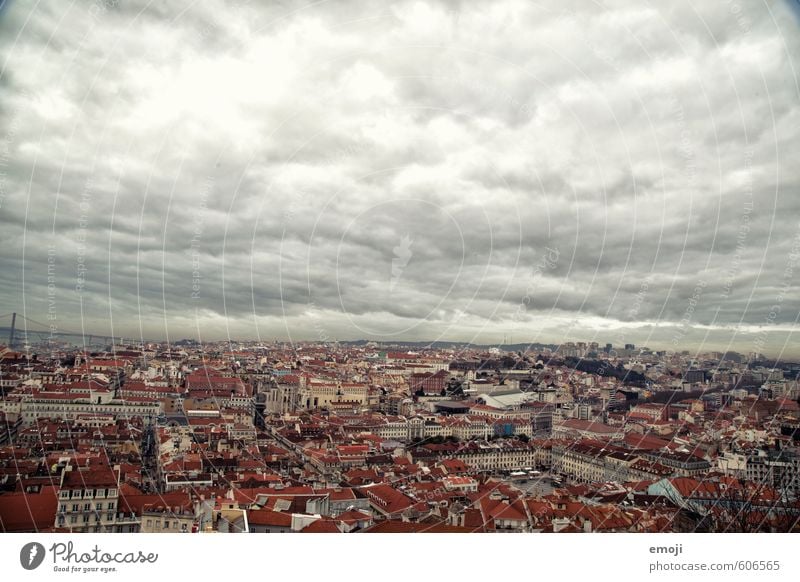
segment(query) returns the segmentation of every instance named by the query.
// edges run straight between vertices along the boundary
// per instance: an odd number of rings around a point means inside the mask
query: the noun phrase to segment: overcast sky
[[[15,311],[59,329],[151,338],[235,338],[460,340],[484,343],[583,340],[684,350],[728,349],[798,357],[800,305],[799,20],[791,2],[570,2],[308,2],[96,0],[92,2],[13,2],[0,9],[0,314]]]

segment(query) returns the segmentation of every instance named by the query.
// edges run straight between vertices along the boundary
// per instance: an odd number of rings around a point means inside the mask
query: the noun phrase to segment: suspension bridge
[[[0,314],[0,329],[8,329],[7,344],[9,348],[14,349],[23,345],[33,343],[59,339],[80,345],[93,345],[97,343],[108,344],[120,343],[123,338],[89,333],[76,332],[62,329],[36,321],[16,312]]]

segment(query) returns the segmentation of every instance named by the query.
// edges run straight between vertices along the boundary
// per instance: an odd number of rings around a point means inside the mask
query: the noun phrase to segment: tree
[[[747,480],[740,477],[721,478],[716,484],[717,490],[717,498],[709,508],[703,519],[708,531],[714,533],[733,533],[779,532],[784,533],[800,531],[800,506],[798,502],[789,500],[786,489],[780,482],[776,489],[765,478],[758,481]]]
[[[517,361],[513,356],[507,355],[500,358],[500,363],[503,367],[507,369],[516,367]]]
[[[463,396],[464,392],[463,388],[462,381],[456,377],[451,377],[448,381],[446,387],[446,392],[451,396]]]

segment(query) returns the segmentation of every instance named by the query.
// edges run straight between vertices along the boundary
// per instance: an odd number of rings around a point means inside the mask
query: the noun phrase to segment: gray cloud
[[[444,2],[344,3],[164,2],[97,2],[91,3],[5,6],[0,23],[0,162],[0,312],[20,311],[41,322],[54,310],[59,328],[151,337],[237,337],[454,339],[491,343],[513,334],[515,341],[622,340],[659,347],[690,346],[800,355],[794,331],[800,311],[797,255],[798,168],[791,157],[799,134],[796,18],[787,2],[735,10],[728,3],[655,5],[622,2],[553,4],[551,8],[511,1],[484,3]],[[541,267],[555,249],[559,260]]]

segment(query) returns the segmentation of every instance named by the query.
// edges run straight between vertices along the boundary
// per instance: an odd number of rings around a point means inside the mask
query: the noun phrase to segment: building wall
[[[55,528],[63,528],[76,532],[96,532],[105,533],[114,531],[114,526],[118,509],[118,490],[116,486],[102,487],[82,489],[60,489],[55,524]]]

